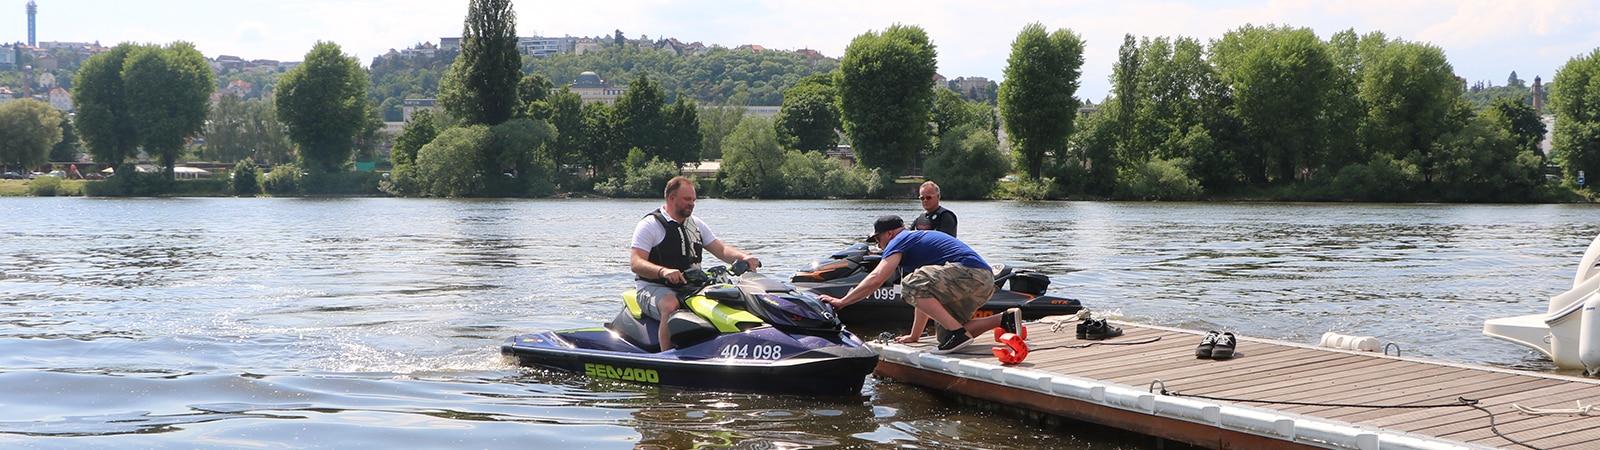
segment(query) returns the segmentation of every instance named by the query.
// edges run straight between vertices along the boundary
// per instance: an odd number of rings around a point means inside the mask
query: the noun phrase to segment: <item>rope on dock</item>
[[[1582,405],[1580,401],[1575,401],[1577,407],[1569,409],[1546,409],[1526,407],[1519,404],[1512,404],[1512,407],[1525,414],[1532,415],[1569,415],[1592,416],[1600,416],[1600,409],[1597,409],[1596,405]]]
[[[1037,348],[1033,351],[1063,348],[1084,348],[1097,345],[1129,345],[1146,344],[1156,342],[1162,339],[1160,335],[1146,340],[1138,341],[1116,341],[1112,342],[1104,341],[1099,341],[1083,344],[1067,345],[1063,345],[1051,347]]]

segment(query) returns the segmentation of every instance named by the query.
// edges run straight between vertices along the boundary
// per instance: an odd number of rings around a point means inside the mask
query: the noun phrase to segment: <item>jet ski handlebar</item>
[[[734,277],[740,276],[749,271],[749,263],[744,260],[737,260],[729,266],[718,266],[703,270],[696,268],[687,269],[683,271],[686,281],[686,285],[698,286],[702,287],[713,284],[731,283],[735,281]]]

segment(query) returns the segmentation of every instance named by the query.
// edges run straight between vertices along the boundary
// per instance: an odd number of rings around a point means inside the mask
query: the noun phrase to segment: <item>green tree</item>
[[[999,152],[996,137],[987,130],[968,124],[948,131],[946,137],[940,140],[939,148],[926,162],[925,175],[939,183],[942,197],[951,199],[983,199],[997,186],[999,178],[1006,175],[1010,162]]]
[[[1069,140],[1069,150],[1065,153],[1064,164],[1052,172],[1055,184],[1067,194],[1089,194],[1101,196],[1110,196],[1117,186],[1118,166],[1115,155],[1120,137],[1120,128],[1115,120],[1118,115],[1118,103],[1108,101],[1101,109],[1082,120]]]
[[[1573,57],[1557,71],[1550,85],[1550,107],[1555,116],[1551,158],[1562,167],[1566,179],[1574,183],[1582,171],[1585,177],[1593,176],[1600,177],[1600,127],[1600,48],[1589,53]]]
[[[1025,27],[1013,42],[1005,73],[1006,81],[1001,84],[999,92],[999,109],[1015,154],[1030,178],[1039,178],[1043,172],[1046,153],[1064,153],[1068,138],[1073,134],[1073,122],[1080,104],[1075,95],[1083,62],[1083,42],[1071,30],[1061,29],[1049,34],[1042,24],[1034,23]]]
[[[104,53],[88,58],[76,76],[73,92],[78,128],[88,146],[89,152],[96,162],[116,166],[119,173],[123,171],[121,165],[136,154],[140,139],[129,105],[123,75],[124,63],[138,46],[128,43],[121,43]]]
[[[882,176],[893,177],[906,173],[922,150],[928,146],[930,139],[927,121],[933,102],[933,78],[936,73],[936,50],[922,27],[898,25],[889,26],[882,33],[868,32],[857,37],[847,46],[837,81],[841,118],[859,163],[869,168],[880,168]]]
[[[550,152],[553,167],[563,173],[567,173],[567,166],[576,163],[582,154],[582,145],[585,133],[583,111],[583,102],[580,95],[571,91],[566,85],[547,100],[549,107],[549,122],[554,128],[557,134],[556,140]]]
[[[1543,153],[1540,146],[1547,130],[1543,122],[1531,106],[1519,99],[1506,97],[1498,99],[1482,112],[1495,126],[1509,133],[1519,150],[1530,151],[1543,158]]]
[[[1414,161],[1423,172],[1424,181],[1430,181],[1439,161],[1432,152],[1435,142],[1443,136],[1460,128],[1466,118],[1464,114],[1452,119],[1461,92],[1460,85],[1441,48],[1425,44],[1396,41],[1383,46],[1371,58],[1364,61],[1364,72],[1360,92],[1364,104],[1368,105],[1368,114],[1362,133],[1368,151],[1385,153]]]
[[[61,116],[57,111],[44,102],[31,99],[18,99],[0,105],[0,164],[22,166],[26,171],[46,162],[49,149],[62,140]]]
[[[61,162],[68,161],[77,161],[78,154],[81,153],[81,142],[75,131],[74,125],[67,115],[66,111],[58,111],[62,133],[62,139],[50,149],[48,159],[51,161]]]
[[[745,116],[749,109],[741,103],[732,105],[712,105],[702,106],[698,115],[701,128],[702,146],[702,160],[715,160],[722,159],[722,143],[725,137],[729,135]]]
[[[260,193],[259,171],[255,162],[249,158],[245,158],[236,163],[232,172],[231,189],[235,195],[244,196],[253,196]]]
[[[412,120],[405,125],[399,135],[395,139],[394,145],[391,150],[391,159],[396,166],[411,165],[415,163],[418,152],[422,147],[431,142],[438,136],[439,132],[431,110],[427,109],[420,109],[412,116]]]
[[[1515,201],[1528,199],[1542,180],[1542,161],[1532,150],[1520,148],[1515,138],[1488,114],[1480,114],[1468,119],[1465,125],[1440,137],[1434,149],[1438,162],[1436,184],[1441,197],[1448,200],[1487,201]],[[1462,109],[1470,109],[1463,101]]]
[[[783,104],[775,120],[780,143],[786,148],[808,151],[829,151],[837,147],[840,118],[837,103],[837,91],[831,84],[831,77],[824,74],[810,76],[784,93]]]
[[[936,140],[942,139],[953,130],[964,126],[971,125],[978,116],[974,115],[972,109],[968,107],[968,102],[962,99],[960,94],[948,89],[936,88],[935,93],[935,101],[930,121],[934,126],[934,136]]]
[[[663,108],[665,104],[665,95],[659,83],[652,82],[646,75],[642,74],[629,83],[628,89],[617,99],[612,112],[613,126],[618,140],[615,145],[622,149],[639,148],[647,160],[658,156],[665,161],[675,160],[664,153],[664,140],[665,119],[663,115]]]
[[[224,95],[213,108],[202,132],[205,137],[208,157],[223,162],[234,162],[251,159],[270,164],[278,164],[292,160],[292,146],[287,140],[283,125],[276,119],[271,102],[260,98],[245,100],[233,95]]]
[[[753,116],[745,118],[724,142],[724,159],[717,175],[726,195],[736,197],[768,198],[781,196],[785,189],[782,167],[786,160],[777,140],[772,120]]]
[[[1328,125],[1326,118],[1326,102],[1332,86],[1334,68],[1328,49],[1309,28],[1261,27],[1247,25],[1227,33],[1211,45],[1212,62],[1219,68],[1219,76],[1232,87],[1235,114],[1241,117],[1246,146],[1240,151],[1240,160],[1247,180],[1286,183],[1297,178],[1301,168],[1320,166],[1325,154]]]
[[[518,114],[542,120],[547,119],[550,114],[548,100],[554,87],[553,83],[547,78],[537,73],[524,76],[517,85],[519,102],[516,108]]]
[[[460,119],[463,125],[497,125],[510,119],[522,103],[518,94],[518,85],[522,77],[520,55],[517,50],[516,15],[510,0],[471,0],[461,40],[461,54],[455,61],[441,82],[439,101],[447,112]]]
[[[134,125],[139,129],[145,151],[158,159],[166,178],[170,180],[174,178],[174,167],[186,144],[187,139],[202,131],[210,109],[209,97],[214,88],[211,68],[205,58],[192,44],[179,41],[164,47],[147,46],[131,53],[124,64],[123,75],[128,90],[126,103],[133,112]]]
[[[1137,135],[1140,89],[1139,76],[1142,60],[1137,39],[1131,34],[1125,34],[1123,43],[1119,48],[1119,58],[1113,72],[1115,102],[1107,102],[1108,106],[1113,103],[1117,106],[1112,109],[1115,129],[1118,138],[1112,150],[1117,157],[1119,166],[1126,164],[1135,165],[1145,158],[1141,155],[1149,150],[1137,144],[1141,137]],[[1115,186],[1108,180],[1100,180],[1106,193]]]
[[[336,43],[319,41],[307,55],[304,62],[287,73],[280,80],[275,98],[275,103],[278,119],[287,126],[289,137],[299,148],[299,158],[306,169],[321,172],[340,172],[351,157],[357,137],[367,124],[366,88],[368,84],[366,73],[354,58],[345,55]]]
[[[585,159],[596,175],[616,175],[627,155],[627,149],[617,145],[616,132],[612,117],[613,108],[601,102],[592,102],[583,104],[583,127],[581,149]]]
[[[421,109],[415,113],[396,138],[391,151],[391,160],[394,166],[389,181],[383,185],[383,190],[391,194],[403,196],[419,194],[417,161],[420,149],[435,140],[440,132],[433,113],[428,109]]]
[[[295,160],[294,146],[289,137],[287,126],[278,120],[275,103],[269,99],[259,98],[245,101],[245,126],[248,136],[247,140],[255,144],[250,157],[260,163],[273,165],[290,163]]]
[[[698,108],[692,100],[680,95],[673,104],[665,105],[662,112],[664,125],[662,157],[680,166],[689,163],[699,163],[702,150],[702,139],[698,115]]]
[[[235,95],[223,95],[212,109],[209,120],[206,121],[203,132],[209,156],[223,162],[235,162],[252,157],[254,145],[247,136],[249,131],[245,124],[248,118],[244,101]]]
[[[469,125],[446,129],[434,140],[419,150],[416,163],[418,184],[421,195],[440,197],[461,197],[481,194],[484,190],[484,181],[478,169],[483,166],[481,149],[487,145],[490,138],[490,127],[483,125]]]
[[[547,122],[524,118],[516,118],[491,127],[489,139],[482,150],[484,167],[479,173],[485,179],[483,195],[499,197],[547,195],[554,188],[549,175],[553,170],[550,158],[544,152],[554,141],[555,131]]]

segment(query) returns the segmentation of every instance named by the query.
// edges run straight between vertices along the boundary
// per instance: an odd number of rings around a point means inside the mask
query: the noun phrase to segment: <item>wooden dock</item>
[[[1525,414],[1512,405],[1552,412],[1600,404],[1600,381],[1576,377],[1473,366],[1426,359],[1322,348],[1303,344],[1240,337],[1235,359],[1198,359],[1193,354],[1202,334],[1194,331],[1114,322],[1126,334],[1104,341],[1076,340],[1072,321],[1055,333],[1049,323],[1029,324],[1029,355],[1023,363],[1004,367],[988,350],[993,341],[988,334],[959,354],[933,355],[929,338],[917,345],[877,344],[882,358],[876,372],[880,376],[1016,407],[1122,429],[1207,448],[1348,448],[1367,449],[1507,448],[1600,449],[1600,406],[1591,414]],[[1106,345],[1150,341],[1142,344]]]

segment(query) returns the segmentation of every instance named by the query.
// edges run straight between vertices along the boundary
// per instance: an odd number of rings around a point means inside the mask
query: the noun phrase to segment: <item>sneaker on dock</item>
[[[1207,359],[1211,358],[1215,347],[1219,339],[1220,335],[1218,331],[1212,330],[1204,336],[1195,351],[1195,356],[1200,359]]]
[[[1103,319],[1093,319],[1086,324],[1084,335],[1084,339],[1089,340],[1102,340],[1114,337],[1120,336],[1124,333],[1121,328],[1109,324]]]
[[[1236,336],[1230,332],[1224,332],[1218,337],[1210,355],[1212,359],[1229,359],[1234,357],[1237,343]]]
[[[946,354],[954,352],[963,348],[972,343],[973,339],[967,331],[963,329],[958,333],[953,332],[942,342],[938,346],[932,353],[937,354]]]

